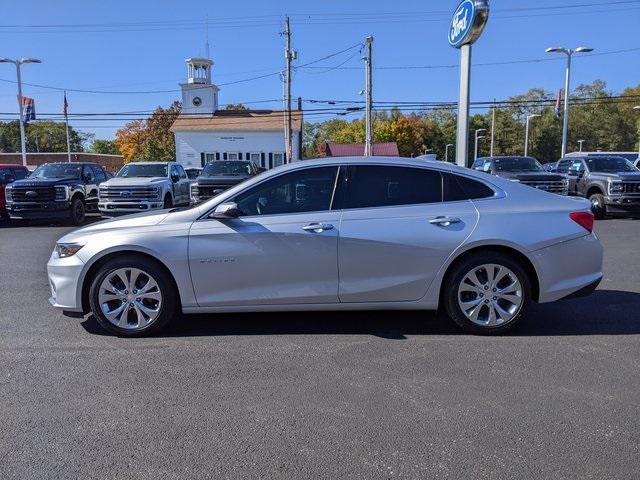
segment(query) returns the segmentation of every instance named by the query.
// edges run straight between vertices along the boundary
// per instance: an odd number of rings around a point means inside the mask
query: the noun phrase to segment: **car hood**
[[[155,226],[164,220],[169,214],[169,210],[161,210],[129,215],[122,217],[102,221],[86,226],[69,233],[60,239],[59,242],[66,242],[70,243],[77,242],[82,243],[87,237],[104,232],[113,232],[117,230],[131,228],[138,228],[148,226]]]
[[[235,185],[249,178],[249,175],[235,176],[224,176],[198,176],[196,183],[199,185]]]
[[[500,172],[496,174],[499,175],[498,176],[512,180],[527,181],[558,181],[562,180],[566,177],[560,174],[549,172]]]
[[[15,181],[11,183],[11,186],[33,187],[42,186],[52,186],[60,184],[64,185],[75,182],[80,182],[80,179],[73,177],[67,177],[63,178],[27,178]]]
[[[640,172],[620,172],[616,173],[596,172],[592,172],[589,177],[593,179],[596,178],[615,180],[630,181],[640,181]]]
[[[153,183],[158,183],[169,180],[165,177],[127,177],[129,178],[121,177],[115,177],[113,178],[101,183],[102,186],[114,187],[135,186],[146,186]]]

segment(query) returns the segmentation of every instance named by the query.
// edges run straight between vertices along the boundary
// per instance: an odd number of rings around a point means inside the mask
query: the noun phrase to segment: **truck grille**
[[[623,189],[623,193],[626,194],[640,194],[640,182],[624,182],[622,183]]]
[[[564,181],[560,180],[555,180],[551,181],[547,180],[528,180],[526,181],[522,181],[521,183],[528,186],[552,193],[555,193],[561,195],[567,195],[567,185]]]
[[[198,185],[196,190],[197,194],[200,199],[210,198],[221,193],[231,187],[227,185]]]
[[[56,198],[55,186],[13,186],[11,190],[11,194],[13,202],[37,202],[54,201]]]
[[[129,202],[137,200],[157,200],[158,196],[157,187],[100,187],[99,192],[99,196],[100,200]]]

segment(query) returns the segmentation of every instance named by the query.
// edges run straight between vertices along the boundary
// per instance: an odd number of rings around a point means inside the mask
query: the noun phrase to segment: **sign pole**
[[[471,59],[472,48],[470,44],[464,44],[460,49],[460,86],[457,123],[456,160],[457,165],[464,167],[468,167],[469,125],[469,118]]]

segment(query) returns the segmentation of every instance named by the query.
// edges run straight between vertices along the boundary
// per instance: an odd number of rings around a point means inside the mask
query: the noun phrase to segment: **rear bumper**
[[[597,236],[593,233],[579,238],[560,243],[534,252],[530,256],[538,273],[539,281],[539,303],[551,302],[574,295],[582,295],[590,293],[596,288],[602,278],[603,248]]]
[[[6,211],[12,219],[60,219],[67,218],[69,215],[71,203],[68,201],[63,201],[59,202],[48,202],[39,204],[27,203],[13,203],[7,204]]]

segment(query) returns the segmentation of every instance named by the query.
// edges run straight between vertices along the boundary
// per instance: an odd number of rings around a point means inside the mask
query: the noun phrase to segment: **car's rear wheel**
[[[447,276],[444,286],[444,300],[446,312],[452,320],[466,331],[481,334],[493,334],[503,332],[512,328],[522,319],[531,301],[531,282],[525,269],[515,260],[507,255],[496,252],[485,254],[474,254],[457,264]]]
[[[590,196],[591,206],[592,212],[596,219],[601,219],[605,218],[606,214],[606,207],[605,200],[603,195],[599,193],[595,193]]]
[[[86,210],[84,202],[80,197],[74,197],[71,202],[70,215],[69,221],[73,225],[77,226],[83,223],[85,216],[85,210]]]
[[[94,276],[89,293],[91,310],[99,324],[108,331],[123,336],[142,336],[161,330],[176,315],[178,302],[172,280],[166,270],[155,263],[132,256],[125,256],[102,266]]]

